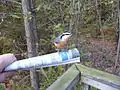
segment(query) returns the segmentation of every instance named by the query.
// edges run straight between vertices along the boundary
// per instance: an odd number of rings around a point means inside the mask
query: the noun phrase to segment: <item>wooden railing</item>
[[[46,89],[49,90],[100,90],[98,89],[103,90],[120,90],[120,77],[114,75],[101,71],[91,68],[78,64],[75,64],[73,65],[59,78],[50,86]],[[78,87],[75,86],[77,85]]]

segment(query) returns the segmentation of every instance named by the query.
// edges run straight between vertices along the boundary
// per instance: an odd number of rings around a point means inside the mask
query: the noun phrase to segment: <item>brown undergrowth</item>
[[[116,45],[117,47],[115,40],[115,32],[112,31],[114,30],[109,30],[105,31],[104,32],[105,37],[104,39],[102,38],[89,38],[91,37],[84,38],[84,40],[81,44],[81,49],[82,47],[81,51],[82,59],[82,63],[88,66],[102,70],[107,72],[112,73],[119,75],[120,73],[120,62],[119,62],[120,60],[118,60],[118,64],[116,69],[115,71],[117,72],[114,72],[114,69],[116,57],[117,50],[116,49]],[[108,33],[106,32],[108,31]],[[112,34],[113,32],[113,36]],[[113,38],[114,36],[114,40]]]

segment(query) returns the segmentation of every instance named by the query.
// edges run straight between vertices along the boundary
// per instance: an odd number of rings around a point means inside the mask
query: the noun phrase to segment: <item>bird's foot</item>
[[[65,49],[59,49],[58,52],[67,52],[69,50]]]

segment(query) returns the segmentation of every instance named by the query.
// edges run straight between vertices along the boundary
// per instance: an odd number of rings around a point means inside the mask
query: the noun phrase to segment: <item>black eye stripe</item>
[[[61,38],[66,35],[71,35],[69,34],[64,34],[59,37]]]

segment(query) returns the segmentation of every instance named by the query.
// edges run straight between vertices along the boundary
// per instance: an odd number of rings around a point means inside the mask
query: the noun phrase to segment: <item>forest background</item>
[[[69,45],[69,48],[77,47],[80,51],[81,57],[81,63],[87,66],[91,67],[120,76],[120,71],[119,48],[119,37],[120,25],[119,27],[120,19],[120,13],[119,15],[120,8],[120,4],[119,0],[35,0],[35,7],[34,11],[36,14],[36,22],[38,41],[38,55],[41,55],[50,53],[55,52],[55,48],[51,40],[60,34],[67,31],[72,33],[73,34],[72,39]],[[0,54],[8,53],[12,53],[23,54],[27,59],[27,48],[24,23],[23,17],[21,0],[0,0],[0,20],[1,18],[0,27]],[[40,88],[42,90],[44,90],[64,72],[68,67],[58,66],[56,67],[51,67],[42,69],[38,69],[37,72],[39,74]],[[11,82],[14,82],[14,86],[19,90],[24,89],[22,90],[26,90],[30,89],[30,78],[29,71],[19,71],[19,75],[13,78]],[[31,19],[31,15],[29,11],[26,18]]]

